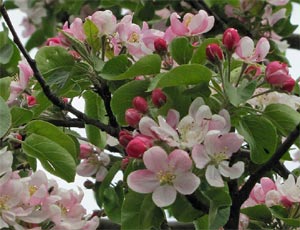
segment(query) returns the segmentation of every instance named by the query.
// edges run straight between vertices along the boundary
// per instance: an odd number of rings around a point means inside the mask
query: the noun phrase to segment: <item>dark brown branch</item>
[[[290,45],[289,48],[300,50],[300,35],[298,34],[293,34],[288,37],[286,39],[289,45]]]
[[[297,126],[290,134],[286,139],[278,148],[269,161],[268,161],[260,167],[257,171],[253,173],[243,186],[238,193],[238,194],[232,201],[232,206],[229,220],[225,226],[225,229],[238,229],[238,221],[234,220],[233,221],[233,217],[238,217],[240,212],[240,208],[243,203],[247,200],[252,189],[259,180],[268,172],[273,169],[274,166],[276,166],[281,158],[289,149],[294,143],[299,136],[300,134],[300,124],[297,125]]]
[[[65,110],[75,115],[78,119],[83,120],[86,124],[90,124],[95,126],[113,136],[118,138],[119,129],[105,124],[95,119],[89,117],[85,114],[78,110],[73,107],[69,104],[64,103],[61,99],[51,92],[50,88],[47,84],[37,67],[35,60],[31,58],[31,57],[22,44],[13,26],[5,8],[4,4],[0,4],[0,11],[7,25],[13,36],[14,41],[32,69],[35,77],[38,82],[42,88],[43,91],[46,96],[52,103],[60,108],[60,109]]]
[[[47,119],[49,120],[44,120],[56,126],[65,127],[70,127],[83,128],[85,127],[85,123],[81,120],[77,119],[69,119],[63,120]]]

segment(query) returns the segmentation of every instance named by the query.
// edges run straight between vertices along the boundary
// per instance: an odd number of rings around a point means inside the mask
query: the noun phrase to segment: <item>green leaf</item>
[[[10,94],[10,88],[11,78],[9,77],[3,77],[5,78],[0,78],[0,97],[2,97],[5,101],[9,98]]]
[[[101,75],[104,79],[111,80],[118,80],[129,79],[142,75],[147,75],[156,74],[160,72],[161,64],[161,59],[159,55],[155,54],[151,55],[148,55],[141,58],[123,73],[119,75],[115,75],[111,73],[113,71],[110,71],[108,75],[102,73]]]
[[[171,55],[174,59],[179,65],[184,64],[186,64],[191,60],[193,52],[193,48],[189,41],[186,37],[179,37],[174,39],[173,39],[169,47]]]
[[[84,32],[86,36],[86,40],[89,45],[91,46],[93,51],[95,52],[99,51],[99,50],[101,46],[100,39],[98,35],[99,33],[99,31],[97,27],[90,19],[86,19],[83,25]]]
[[[115,188],[109,187],[104,191],[104,201],[103,199],[105,213],[111,221],[115,222],[116,223],[121,224],[121,210],[123,202],[124,196],[123,192],[123,188],[121,184],[118,184]]]
[[[159,229],[161,224],[164,219],[164,212],[153,203],[152,198],[152,194],[146,194],[146,195],[133,192],[129,191],[126,195],[123,204],[121,215],[122,224],[121,227],[122,230],[134,230]]]
[[[207,215],[205,215],[201,217],[194,221],[193,223],[196,229],[197,230],[201,230],[208,229],[209,227],[209,222],[208,218],[209,216]]]
[[[145,92],[150,82],[146,81],[132,81],[117,89],[114,93],[111,101],[111,105],[113,113],[115,114],[118,121],[121,125],[126,125],[125,118],[125,110],[130,107],[132,107],[132,99],[136,96],[141,96],[146,95]]]
[[[4,45],[0,48],[0,64],[7,64],[10,60],[13,54],[14,50],[13,45],[9,43],[8,43]]]
[[[175,201],[170,207],[172,215],[180,222],[191,222],[202,216],[204,213],[194,208],[190,202],[188,201],[186,197],[178,193]]]
[[[107,122],[106,112],[104,108],[104,103],[102,99],[101,99],[99,95],[91,91],[86,91],[83,95],[83,97],[85,101],[85,111],[86,115],[92,118],[100,120],[103,122]],[[85,125],[85,129],[87,137],[90,142],[96,146],[100,147],[98,148],[102,148],[105,146],[106,142],[106,134],[96,127],[91,125]]]
[[[239,133],[243,136],[250,146],[250,157],[253,162],[257,164],[262,164],[269,160],[275,152],[277,145],[277,134],[276,129],[272,123],[268,119],[263,116],[255,115],[249,115],[241,118],[239,123],[236,127]]]
[[[194,85],[205,82],[209,82],[211,78],[212,74],[210,70],[206,67],[202,65],[196,64],[186,64],[177,67],[166,73],[159,75],[158,74],[159,78],[157,81],[154,77],[154,81],[151,84],[147,91],[151,91],[156,88],[161,88],[173,86],[188,85]]]
[[[66,49],[58,46],[52,46],[48,47],[42,47],[37,53],[35,58],[39,69],[49,85],[58,85],[61,89],[65,85],[69,77],[71,71],[75,63],[74,58],[70,55]]]
[[[149,21],[154,18],[155,13],[155,9],[152,1],[146,1],[144,6],[139,10],[137,14],[138,18],[142,21]]]
[[[130,64],[131,64],[126,55],[122,54],[124,55],[121,55],[114,57],[105,63],[102,70],[101,77],[105,79],[110,79],[123,73],[129,68]]]
[[[281,133],[286,136],[292,131],[294,130],[296,126],[300,123],[300,113],[288,106],[283,104],[269,104],[265,109],[263,114],[269,119],[272,121],[272,122]]]
[[[34,120],[36,121],[32,121],[26,125],[26,131],[31,135],[35,134],[46,138],[65,149],[75,162],[77,161],[78,152],[75,144],[71,137],[65,134],[62,130],[55,126],[47,122],[38,120]]]
[[[49,100],[48,99],[42,91],[41,91],[37,93],[36,98],[37,104],[30,110],[34,113],[34,117],[36,118],[39,117],[40,114],[45,110],[52,105],[52,102]]]
[[[10,113],[11,111],[12,123],[12,127],[17,127],[21,125],[23,125],[30,121],[33,117],[33,112],[27,109],[19,107],[12,107]]]
[[[9,108],[6,103],[2,97],[0,97],[0,130],[0,138],[1,138],[7,133],[10,128],[11,124],[11,116]]]
[[[251,98],[256,88],[256,81],[243,81],[237,88],[233,86],[229,83],[225,84],[225,88],[228,98],[231,103],[232,104],[237,107],[238,106],[242,103],[244,103],[249,99]]]
[[[299,218],[295,217],[296,218],[289,217],[289,213],[288,213],[287,209],[279,205],[274,205],[276,206],[269,207],[269,209],[275,218],[277,218],[281,220],[287,225],[294,227],[300,227],[300,223]],[[290,211],[290,212],[294,210],[292,209],[297,209],[297,207],[292,207]]]
[[[207,62],[206,53],[206,49],[207,45],[214,43],[220,44],[220,43],[219,39],[213,38],[207,38],[209,39],[205,39],[196,50],[194,53],[193,57],[192,55],[191,63],[205,64],[206,60]]]
[[[272,221],[272,215],[269,209],[264,205],[257,205],[255,206],[246,208],[242,209],[241,208],[241,213],[243,213],[247,215],[250,219],[266,222],[268,222]]]
[[[72,155],[64,148],[60,145],[53,141],[43,136],[34,133],[27,137],[22,144],[22,148],[25,153],[31,157],[38,158],[44,168],[49,172],[69,182],[73,182],[75,177],[76,165],[75,161]]]

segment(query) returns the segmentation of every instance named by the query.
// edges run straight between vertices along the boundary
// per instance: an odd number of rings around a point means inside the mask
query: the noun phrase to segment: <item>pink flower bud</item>
[[[261,71],[262,72],[260,67],[255,65],[252,65],[246,68],[248,69],[245,70],[245,74],[247,74],[251,76],[251,77],[255,79],[260,75],[261,75]]]
[[[142,116],[142,114],[140,112],[133,108],[130,108],[126,110],[125,115],[125,119],[127,123],[128,124],[133,127],[136,127],[140,120]]]
[[[128,144],[133,138],[132,134],[129,131],[125,130],[121,130],[119,134],[119,141],[122,146],[126,147]]]
[[[46,45],[49,46],[63,46],[63,45],[62,41],[60,37],[51,37],[53,38],[48,38],[46,42]]]
[[[80,159],[84,159],[88,158],[92,153],[93,155],[94,150],[92,145],[88,144],[80,144],[80,153],[79,157]]]
[[[142,157],[144,152],[149,148],[153,146],[153,142],[152,139],[149,138],[144,136],[136,136],[134,139],[129,142],[126,148],[126,153],[127,151],[128,156],[135,158],[140,158]]]
[[[163,106],[166,102],[167,98],[163,91],[161,89],[157,88],[152,91],[152,95],[151,96],[152,102],[155,106],[159,108],[159,107]]]
[[[165,39],[161,38],[157,38],[154,42],[154,46],[155,50],[158,54],[163,55],[167,53],[167,44]]]
[[[27,103],[28,107],[32,107],[32,106],[36,105],[37,102],[35,97],[30,95],[27,95],[26,100],[27,98]]]
[[[215,64],[221,62],[219,61],[223,60],[223,52],[222,50],[218,44],[212,43],[214,44],[209,44],[206,48],[206,56],[208,60]]]
[[[295,80],[289,75],[288,67],[286,63],[282,63],[278,61],[274,61],[272,62],[271,62],[267,65],[265,75],[266,73],[266,81],[270,84],[275,87],[278,87],[282,89],[290,92],[292,91],[295,84]]]
[[[140,112],[142,113],[146,113],[148,110],[148,105],[147,101],[142,97],[138,96],[134,98],[133,99],[132,103],[134,108]]]
[[[240,40],[240,37],[237,30],[233,28],[229,28],[224,32],[223,36],[223,40],[222,41],[224,45],[227,49],[228,51],[233,52],[238,44]]]
[[[65,97],[62,98],[63,102],[67,104],[69,101],[69,99]]]
[[[15,138],[21,141],[23,140],[22,134],[21,136],[18,132],[15,136]]]

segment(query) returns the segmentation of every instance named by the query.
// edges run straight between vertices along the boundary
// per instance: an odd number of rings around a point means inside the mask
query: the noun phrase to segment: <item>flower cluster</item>
[[[99,220],[98,217],[85,218],[86,211],[80,203],[83,197],[83,192],[81,189],[78,193],[73,190],[66,190],[58,187],[58,184],[53,180],[48,180],[45,173],[39,170],[24,177],[21,178],[18,171],[12,171],[13,154],[5,148],[0,151],[0,227],[1,229],[6,228],[13,227],[20,230],[25,229],[41,229],[37,227],[47,226],[52,228],[50,229],[79,229],[84,229],[88,230],[96,229],[99,224]]]
[[[135,191],[143,193],[148,193],[153,192],[153,201],[159,206],[167,206],[173,203],[176,197],[176,191],[182,194],[190,194],[194,192],[200,184],[200,180],[191,172],[193,159],[196,168],[201,169],[205,169],[205,176],[208,183],[212,186],[219,187],[223,187],[224,183],[222,177],[228,177],[232,179],[239,178],[242,174],[244,170],[244,163],[239,161],[232,165],[229,164],[229,160],[233,153],[237,152],[243,143],[243,137],[236,133],[230,132],[230,118],[227,111],[223,110],[218,114],[212,114],[209,107],[205,105],[202,98],[196,98],[190,106],[188,115],[184,117],[180,120],[179,112],[175,110],[169,110],[167,117],[158,116],[158,124],[151,118],[145,115],[139,122],[138,134],[130,140],[126,148],[127,152],[130,157],[143,157],[143,161],[147,169],[134,171],[128,177],[128,186]],[[164,142],[168,147],[174,150],[167,154],[165,150],[160,147],[154,145],[159,142]],[[134,143],[134,147],[129,148],[131,143]],[[157,165],[159,161],[163,165]]]

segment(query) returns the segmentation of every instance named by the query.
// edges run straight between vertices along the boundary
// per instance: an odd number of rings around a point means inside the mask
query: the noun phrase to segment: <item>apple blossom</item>
[[[221,175],[235,179],[240,177],[244,171],[244,162],[240,161],[237,162],[231,166],[229,166],[229,161],[227,161],[232,155],[234,153],[238,151],[244,141],[243,137],[238,134],[234,133],[229,133],[221,134],[220,131],[214,130],[208,132],[205,137],[203,144],[198,144],[193,147],[192,152],[192,157],[194,161],[197,168],[202,169],[206,168],[205,176],[208,183],[212,186],[219,187],[223,187],[224,185]]]
[[[11,167],[13,162],[13,156],[12,152],[6,150],[8,149],[6,147],[2,149],[0,149],[0,176],[7,172],[12,171]]]
[[[289,174],[288,179],[281,183],[280,182],[280,178],[276,181],[276,185],[277,189],[287,200],[291,202],[295,202],[299,203],[300,201],[300,176],[297,178],[296,178],[291,174]]]
[[[236,48],[235,53],[239,58],[247,62],[262,62],[268,53],[270,48],[270,45],[267,39],[263,37],[258,40],[255,50],[254,48],[254,44],[253,40],[249,37],[245,37],[241,38]]]
[[[222,42],[224,46],[225,46],[228,51],[233,52],[238,44],[240,40],[240,37],[237,30],[233,28],[227,28],[223,34]]]
[[[88,18],[97,26],[100,35],[112,35],[115,31],[117,26],[117,22],[116,18],[110,10],[107,10],[103,11],[97,11]]]
[[[267,0],[268,3],[273,5],[276,6],[281,6],[285,5],[290,1],[288,0]]]
[[[144,163],[147,169],[138,170],[130,173],[127,179],[128,186],[133,190],[140,193],[152,193],[152,198],[155,204],[159,207],[163,207],[171,205],[175,201],[177,192],[178,192],[184,195],[192,194],[200,185],[200,179],[196,175],[191,172],[192,162],[187,152],[179,149],[173,151],[168,155],[161,147],[155,146],[145,151],[143,158]]]
[[[207,12],[203,10],[199,10],[199,12],[195,15],[194,15],[190,13],[185,14],[183,18],[183,22],[179,21],[180,16],[176,13],[175,12],[171,14],[170,18],[171,28],[173,33],[179,36],[188,36],[199,35],[207,32],[212,29],[215,20],[213,16],[208,16]]]

